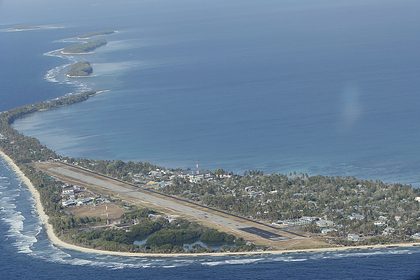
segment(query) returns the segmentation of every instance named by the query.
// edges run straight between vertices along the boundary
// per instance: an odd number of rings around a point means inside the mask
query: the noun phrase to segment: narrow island
[[[93,69],[90,63],[86,61],[81,61],[83,62],[78,62],[73,64],[69,66],[69,68],[67,72],[67,76],[70,77],[74,78],[77,77],[86,77],[90,76],[93,72]]]
[[[38,139],[23,135],[13,128],[14,121],[27,115],[83,102],[103,92],[99,91],[87,91],[13,109],[0,113],[0,156],[9,164],[28,187],[36,201],[37,211],[49,237],[53,244],[61,247],[85,252],[129,256],[148,256],[161,257],[178,256],[274,254],[294,252],[315,252],[375,248],[420,246],[420,190],[409,185],[385,183],[378,180],[362,180],[352,177],[311,176],[299,173],[281,174],[265,174],[261,171],[251,170],[239,175],[222,169],[212,170],[187,170],[166,168],[146,162],[125,162],[118,160],[97,160],[66,157],[58,154],[41,143]],[[85,54],[107,44],[106,40],[96,40],[66,47],[61,52],[65,54]],[[68,77],[85,77],[91,75],[93,70],[89,62],[78,62],[70,66],[67,73]],[[112,32],[96,32],[78,36],[82,38],[110,34]]]
[[[382,248],[388,246],[419,246],[420,190],[407,185],[386,183],[346,177],[309,176],[305,174],[265,174],[260,171],[250,171],[240,175],[222,170],[195,172],[178,169],[170,169],[143,162],[127,162],[68,158],[59,155],[34,138],[22,135],[11,126],[15,120],[29,114],[82,102],[98,94],[95,90],[17,108],[0,114],[0,155],[9,162],[33,189],[34,196],[39,198],[38,212],[46,214],[42,218],[50,238],[56,245],[81,251],[132,256],[165,256],[239,254],[250,254],[342,250],[360,248]]]
[[[101,47],[106,45],[107,43],[108,42],[104,39],[97,39],[99,40],[95,40],[71,45],[66,47],[61,50],[61,53],[65,55],[77,55],[88,54]]]
[[[87,39],[98,36],[110,35],[116,33],[116,31],[112,30],[104,31],[93,32],[87,33],[80,35],[77,36],[78,39]]]
[[[2,30],[5,30],[7,32],[15,32],[34,31],[48,29],[54,29],[61,28],[63,27],[48,25],[28,25],[20,24],[18,25],[14,25],[9,27],[5,29]]]
[[[12,27],[11,26],[10,30],[17,31],[24,31],[35,30],[39,30],[43,28],[41,26],[31,25],[16,25]]]

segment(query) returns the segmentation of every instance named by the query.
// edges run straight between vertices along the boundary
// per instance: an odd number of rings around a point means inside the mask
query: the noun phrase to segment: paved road
[[[179,200],[173,197],[163,196],[113,179],[72,166],[56,162],[50,162],[46,163],[38,163],[36,167],[65,182],[74,183],[78,183],[90,187],[113,193],[123,199],[141,204],[167,212],[171,212],[186,217],[191,218],[206,225],[231,232],[246,239],[257,243],[271,246],[280,245],[279,243],[291,239],[305,239],[290,232],[286,232],[263,225],[246,219],[220,212],[188,202]],[[254,230],[246,230],[250,228]]]

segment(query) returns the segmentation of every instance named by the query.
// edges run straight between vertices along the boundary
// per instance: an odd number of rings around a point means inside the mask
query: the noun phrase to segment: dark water
[[[36,114],[16,123],[16,127],[26,134],[33,135],[64,154],[100,158],[139,159],[172,166],[191,167],[199,160],[201,166],[210,168],[221,167],[238,171],[255,168],[271,171],[309,171],[313,173],[347,175],[415,183],[420,183],[419,114],[419,69],[418,1],[296,1],[163,1],[125,1],[103,3],[90,1],[7,1],[0,1],[0,24],[5,28],[12,24],[40,24],[49,26],[36,32],[0,32],[0,110],[47,99],[88,88],[112,90],[86,102],[58,110]],[[396,248],[388,250],[234,258],[165,259],[105,257],[62,250],[50,245],[37,219],[29,193],[4,164],[0,161],[0,279],[92,279],[356,279],[414,279],[420,271],[420,250]],[[109,37],[109,45],[84,58],[93,62],[95,77],[70,81],[63,77],[60,66],[70,61],[44,54],[65,45],[61,40],[81,33],[109,28],[121,31]]]

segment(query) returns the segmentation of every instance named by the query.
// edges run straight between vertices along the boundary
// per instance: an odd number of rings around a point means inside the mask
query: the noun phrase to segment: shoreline
[[[70,53],[62,51],[60,51],[60,54],[68,56],[75,55],[86,55],[95,54],[95,52],[88,52],[74,53]]]
[[[204,253],[141,253],[127,252],[109,251],[83,247],[66,242],[60,239],[54,232],[53,227],[49,222],[49,217],[45,212],[41,202],[40,194],[32,183],[10,157],[1,150],[0,151],[0,158],[4,160],[8,166],[10,166],[19,179],[26,185],[35,201],[35,205],[38,216],[42,224],[51,243],[55,246],[66,249],[84,253],[116,256],[129,257],[140,257],[163,258],[190,257],[202,257],[245,256],[268,255],[278,255],[294,253],[310,253],[335,252],[357,250],[372,250],[379,249],[402,248],[420,247],[420,242],[412,242],[389,244],[371,245],[348,246],[307,249],[277,250],[238,252],[226,252]]]
[[[88,78],[95,77],[95,75],[90,75],[82,76],[72,75],[66,74],[66,77],[69,78]]]

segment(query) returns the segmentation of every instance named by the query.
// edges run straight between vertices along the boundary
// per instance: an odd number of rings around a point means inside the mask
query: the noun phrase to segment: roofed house
[[[416,240],[420,240],[420,232],[414,234],[410,237]]]
[[[362,240],[363,239],[359,236],[361,235],[355,234],[348,234],[347,239],[348,241],[357,242]]]

